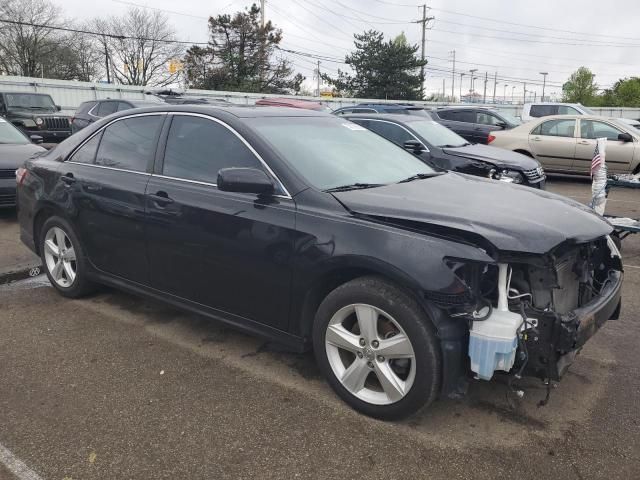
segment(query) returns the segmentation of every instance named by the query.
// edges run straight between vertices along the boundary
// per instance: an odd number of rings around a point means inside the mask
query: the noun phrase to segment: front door
[[[168,131],[163,162],[157,167],[147,187],[147,234],[152,286],[157,289],[216,309],[283,329],[287,329],[291,275],[291,258],[295,229],[295,203],[286,194],[262,198],[257,195],[219,191],[216,186],[218,170],[230,167],[245,167],[265,169],[259,158],[236,133],[223,123],[202,115],[174,114]]]
[[[609,123],[602,121],[580,119],[580,137],[577,142],[574,169],[581,172],[589,172],[591,167],[591,162],[593,158],[598,137],[599,138],[607,138],[606,149],[606,164],[609,172],[614,173],[624,173],[628,172],[634,156],[635,142],[623,142],[618,139],[618,135],[625,132],[617,127]]]
[[[61,179],[70,195],[75,211],[74,225],[91,262],[99,270],[143,284],[148,284],[148,268],[144,227],[145,192],[161,126],[164,118],[161,114],[129,116],[116,120],[81,146],[60,169]]]
[[[574,159],[576,148],[575,128],[577,123],[575,119],[555,119],[544,121],[532,130],[529,136],[529,145],[535,156],[546,169],[552,171],[570,171],[573,167]]]

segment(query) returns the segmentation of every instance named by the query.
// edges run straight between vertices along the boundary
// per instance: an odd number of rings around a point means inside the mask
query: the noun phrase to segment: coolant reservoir
[[[508,310],[507,287],[507,273],[508,265],[499,263],[498,294],[498,306],[494,309],[489,317],[481,321],[474,321],[470,331],[469,350],[471,369],[480,379],[490,380],[496,370],[510,371],[514,363],[517,347],[517,334],[523,320],[521,316]]]

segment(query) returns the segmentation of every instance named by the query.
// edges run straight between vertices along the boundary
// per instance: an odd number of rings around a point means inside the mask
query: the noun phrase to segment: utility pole
[[[462,80],[466,73],[462,72],[460,74],[460,87],[459,85],[460,91],[460,101],[462,104]]]
[[[512,86],[512,105],[514,102],[514,91],[516,87],[514,86]]]
[[[495,101],[496,96],[497,82],[497,72],[495,72],[494,75],[494,81],[493,98],[492,103],[494,103],[495,105],[496,99]]]
[[[509,85],[507,84],[505,84],[503,90],[503,103],[506,103],[506,90]]]
[[[455,96],[454,91],[455,85],[455,69],[456,55],[456,51],[455,49],[451,52],[453,56],[452,76],[451,95],[451,100],[454,101]]]
[[[105,57],[105,63],[107,79],[107,84],[111,83],[110,78],[110,69],[108,52],[107,47],[106,36],[103,36],[104,51]]]
[[[541,101],[544,102],[545,94],[546,81],[546,77],[548,74],[548,72],[540,72],[541,75],[543,75],[543,85]]]
[[[485,72],[484,87],[483,99],[483,103],[486,104],[487,87],[488,77],[488,72]]]
[[[426,4],[423,4],[422,9],[422,19],[415,22],[416,23],[422,23],[421,52],[421,57],[422,65],[420,70],[421,80],[421,92],[424,96],[424,88],[425,74],[424,63],[425,57],[426,35],[426,26],[429,21],[434,19],[434,17],[427,17],[426,14],[427,8]]]
[[[470,69],[471,76],[470,93],[472,96],[474,92],[474,84],[475,76],[474,78],[475,72],[479,69]]]
[[[526,99],[527,85],[525,81],[523,84],[524,91],[523,104],[526,103]]]
[[[320,86],[321,82],[320,71],[320,60],[318,60],[317,63],[317,68],[316,72],[317,80],[317,96],[320,97]]]
[[[264,59],[266,36],[264,31],[265,25],[265,0],[260,0],[260,9],[261,21],[262,35],[260,51],[259,77],[260,78],[261,88],[264,78],[264,66],[265,62]]]
[[[445,101],[445,78],[443,77],[442,81],[443,87],[443,91],[442,100]]]

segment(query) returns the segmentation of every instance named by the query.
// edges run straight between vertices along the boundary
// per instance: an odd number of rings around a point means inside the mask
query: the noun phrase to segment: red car
[[[298,108],[319,111],[328,111],[332,110],[318,102],[309,100],[286,98],[264,98],[256,101],[255,105],[262,106],[276,106]]]

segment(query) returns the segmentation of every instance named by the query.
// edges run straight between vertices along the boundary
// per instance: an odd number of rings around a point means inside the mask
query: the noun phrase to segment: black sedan
[[[440,169],[475,175],[511,183],[522,184],[536,188],[544,189],[546,181],[544,170],[537,160],[518,153],[490,146],[470,143],[452,131],[432,120],[423,117],[402,115],[353,114],[344,117],[378,134],[413,153],[428,164]]]
[[[42,146],[34,145],[33,141],[42,143],[42,138],[34,135],[33,139],[29,138],[10,123],[0,117],[0,208],[10,208],[15,207],[16,199],[16,170],[23,165],[25,161],[35,155],[38,155],[46,151]]]
[[[94,123],[44,156],[28,161],[18,192],[21,236],[25,244],[41,256],[52,285],[65,297],[79,297],[101,283],[155,298],[302,350],[313,347],[318,363],[336,393],[357,410],[386,420],[406,416],[439,396],[461,391],[471,375],[487,380],[498,370],[558,379],[581,347],[607,319],[618,316],[622,278],[621,258],[609,237],[613,227],[585,206],[551,193],[457,173],[439,172],[379,136],[343,118],[309,110],[280,108],[221,108],[190,105],[161,107],[120,113]]]

